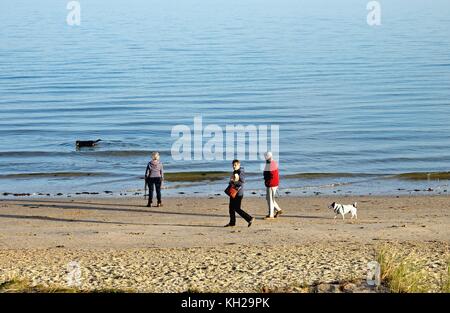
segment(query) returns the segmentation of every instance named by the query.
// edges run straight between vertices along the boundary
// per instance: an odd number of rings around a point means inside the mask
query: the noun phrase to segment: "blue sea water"
[[[385,175],[415,172],[449,172],[450,153],[450,1],[400,0],[381,1],[381,26],[369,26],[366,21],[368,1],[354,0],[333,1],[269,0],[176,0],[81,1],[81,25],[69,26],[66,22],[68,0],[1,0],[0,8],[0,192],[61,193],[111,190],[122,193],[143,189],[142,176],[151,151],[160,151],[167,172],[205,171],[229,171],[229,160],[174,161],[170,152],[173,141],[171,130],[177,124],[193,125],[194,116],[201,116],[204,124],[279,125],[281,175],[301,173],[348,173],[359,174],[283,180],[282,187],[293,192],[354,193],[400,193],[431,188],[440,193],[447,189],[449,181],[384,180]],[[167,184],[168,192],[222,193],[225,181],[212,183]],[[258,162],[244,160],[246,170],[250,173],[250,190],[262,189]],[[76,151],[75,140],[103,139],[99,147]]]

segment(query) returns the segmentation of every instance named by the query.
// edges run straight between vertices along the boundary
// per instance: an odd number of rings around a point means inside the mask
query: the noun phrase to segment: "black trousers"
[[[156,194],[158,203],[161,203],[161,187],[162,181],[160,177],[147,177],[146,180],[149,190],[148,202],[149,204],[152,203],[153,197],[153,192],[156,188]]]
[[[235,225],[236,223],[236,217],[235,213],[237,213],[248,222],[250,222],[252,218],[250,215],[241,209],[241,204],[243,197],[244,196],[236,196],[234,199],[230,197],[229,208],[230,220],[229,224],[231,225]]]

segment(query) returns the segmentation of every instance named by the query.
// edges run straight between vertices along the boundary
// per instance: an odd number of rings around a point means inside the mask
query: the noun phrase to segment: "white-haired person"
[[[163,165],[160,161],[160,156],[158,152],[153,152],[151,156],[152,160],[148,164],[146,169],[145,178],[149,191],[148,202],[147,207],[151,207],[153,198],[153,191],[156,190],[157,202],[157,207],[162,206],[161,195],[161,188],[164,178],[163,169]]]
[[[264,154],[266,162],[264,170],[264,178],[266,189],[266,198],[268,206],[268,214],[265,219],[273,219],[278,217],[283,212],[275,200],[276,193],[279,186],[279,171],[277,162],[274,160],[271,152],[267,152]]]

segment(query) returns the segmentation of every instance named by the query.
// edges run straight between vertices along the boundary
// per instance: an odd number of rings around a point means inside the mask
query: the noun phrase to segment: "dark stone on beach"
[[[179,192],[179,194],[185,194],[185,192]]]
[[[56,196],[62,196],[64,194],[60,193],[57,193]]]
[[[415,193],[416,192],[422,191],[419,189],[414,189]]]
[[[444,192],[447,192],[447,190],[444,190]]]
[[[432,188],[428,188],[427,192],[428,190],[429,192],[434,190]]]
[[[11,195],[11,193],[5,192],[1,195],[6,196]]]
[[[222,195],[218,193],[214,195],[219,196]]]
[[[96,192],[92,192],[89,194],[94,195],[98,195],[100,193]]]
[[[57,245],[56,248],[64,248],[66,246],[62,245]]]
[[[16,197],[26,196],[30,196],[32,194],[26,193],[16,193],[12,195]]]
[[[81,194],[91,194],[89,192],[83,191],[85,192],[81,192]]]
[[[254,195],[258,193],[254,192],[252,192],[253,195],[254,193]]]
[[[112,194],[114,192],[110,191],[104,191],[104,193],[108,194]]]
[[[291,192],[290,191],[286,191],[285,194],[290,194]]]

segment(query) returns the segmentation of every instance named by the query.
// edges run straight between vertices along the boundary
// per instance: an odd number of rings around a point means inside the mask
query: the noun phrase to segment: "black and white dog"
[[[350,213],[351,213],[351,219],[355,218],[356,220],[357,218],[357,202],[356,202],[351,205],[347,205],[339,204],[335,202],[333,202],[328,208],[333,210],[335,214],[334,220],[335,219],[336,219],[339,214],[341,214],[344,221],[345,217],[345,214]]]

